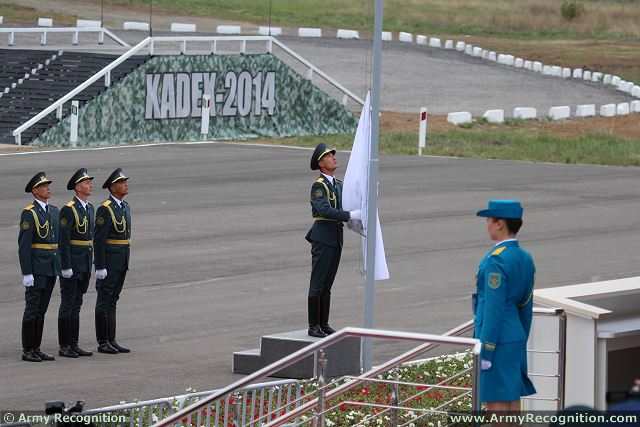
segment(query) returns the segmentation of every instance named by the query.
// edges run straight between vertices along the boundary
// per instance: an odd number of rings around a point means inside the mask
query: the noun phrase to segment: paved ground
[[[0,401],[5,409],[40,408],[46,399],[85,399],[90,407],[175,394],[190,386],[202,389],[221,386],[231,381],[231,352],[256,346],[260,335],[305,326],[305,296],[310,267],[309,248],[303,237],[310,223],[307,192],[314,175],[307,169],[309,152],[304,150],[214,144],[126,148],[108,150],[0,156],[0,341]],[[381,158],[381,212],[392,280],[378,284],[376,322],[378,327],[439,333],[470,318],[470,297],[476,264],[487,247],[483,222],[472,215],[489,197],[519,197],[527,206],[526,223],[521,238],[537,259],[539,288],[640,274],[640,222],[635,214],[640,208],[638,169],[626,168],[532,164],[515,162],[396,156]],[[133,354],[118,356],[97,355],[89,359],[61,360],[46,364],[27,364],[19,361],[19,326],[24,301],[16,257],[17,214],[29,200],[22,190],[31,173],[43,169],[54,179],[54,203],[61,206],[70,196],[62,189],[73,168],[87,166],[100,184],[112,169],[121,165],[131,177],[130,201],[135,219],[132,267],[120,304],[119,340],[134,349]],[[360,325],[362,317],[362,282],[359,272],[358,240],[349,233],[335,291],[334,325]],[[55,325],[60,291],[56,288],[47,319],[43,349],[52,353],[57,347]],[[94,348],[92,311],[96,297],[92,285],[83,313],[81,345]],[[377,359],[390,355],[390,346],[377,349]],[[99,201],[105,196],[97,189],[93,201]],[[344,168],[348,155],[340,153],[339,159]]]

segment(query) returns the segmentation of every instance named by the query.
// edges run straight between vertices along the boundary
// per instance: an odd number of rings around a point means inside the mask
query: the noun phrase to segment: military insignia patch
[[[101,217],[97,217],[96,222],[97,225],[104,225],[105,221],[103,217],[99,216]]]
[[[501,282],[502,278],[500,273],[490,273],[488,279],[488,284],[491,289],[497,289],[501,286]]]
[[[324,194],[322,190],[320,189],[319,189],[315,191],[313,195],[314,198],[320,198],[324,197]]]
[[[67,225],[68,221],[67,219],[63,217],[63,218],[60,219],[60,225],[64,227],[65,226]]]
[[[21,224],[22,231],[23,230],[28,230],[30,227],[30,225],[28,221],[23,221]]]

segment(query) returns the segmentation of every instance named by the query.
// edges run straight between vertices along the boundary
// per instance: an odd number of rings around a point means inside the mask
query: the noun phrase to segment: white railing
[[[17,145],[21,145],[21,134],[55,110],[58,118],[62,119],[62,111],[64,104],[102,78],[104,78],[107,88],[111,83],[111,72],[118,66],[131,57],[146,49],[151,56],[157,53],[157,43],[179,43],[183,54],[187,53],[187,42],[211,43],[211,53],[218,53],[218,42],[241,42],[240,53],[246,52],[247,42],[267,42],[267,51],[271,53],[274,44],[297,61],[303,64],[308,69],[307,78],[311,78],[313,74],[317,75],[344,94],[342,102],[345,106],[348,97],[360,105],[364,105],[364,101],[304,58],[290,49],[274,37],[267,36],[172,36],[170,37],[147,37],[86,81],[59,99],[32,118],[17,128],[12,132]],[[88,31],[103,30],[89,28]],[[73,28],[72,30],[84,30],[81,28]]]
[[[121,46],[129,49],[130,45],[106,28],[100,27],[55,27],[51,28],[45,27],[34,27],[32,28],[0,28],[0,33],[8,33],[8,46],[14,46],[15,44],[16,34],[22,34],[27,33],[36,34],[40,34],[41,38],[41,45],[47,45],[47,35],[50,33],[60,34],[61,33],[68,33],[72,34],[72,44],[76,46],[79,42],[79,33],[98,33],[98,44],[103,44],[105,35]]]

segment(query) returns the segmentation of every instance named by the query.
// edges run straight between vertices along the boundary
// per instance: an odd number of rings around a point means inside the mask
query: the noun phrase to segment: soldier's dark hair
[[[523,224],[523,223],[522,219],[509,219],[503,218],[506,224],[508,230],[513,236],[517,235]]]

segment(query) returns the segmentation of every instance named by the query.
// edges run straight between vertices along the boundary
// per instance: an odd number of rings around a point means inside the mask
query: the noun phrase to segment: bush
[[[571,21],[579,17],[584,11],[584,5],[579,4],[577,0],[564,0],[561,6],[561,13],[564,19],[568,21]]]

